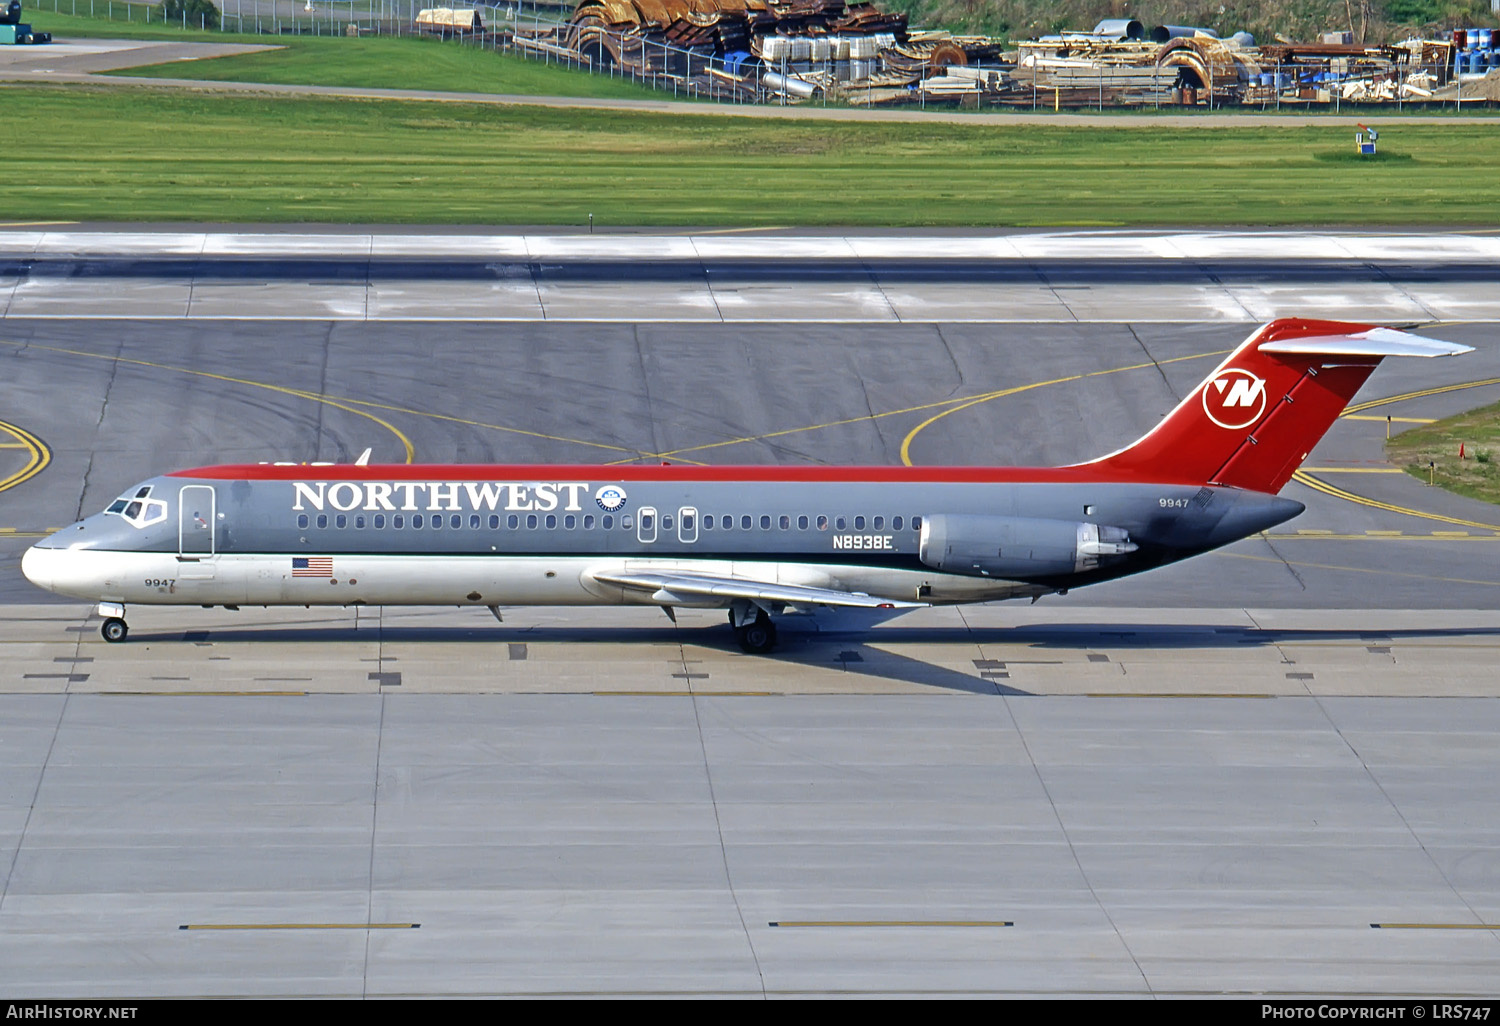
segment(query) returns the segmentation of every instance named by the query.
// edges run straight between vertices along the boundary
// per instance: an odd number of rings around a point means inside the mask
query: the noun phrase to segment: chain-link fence
[[[675,97],[723,102],[1035,111],[1122,110],[1229,110],[1326,112],[1396,110],[1482,110],[1500,107],[1500,49],[1455,51],[1450,63],[1390,63],[1377,69],[1339,58],[1270,64],[1243,63],[1217,75],[1213,67],[1187,68],[1162,64],[1092,64],[1077,61],[1024,59],[1019,63],[931,66],[903,58],[893,38],[873,36],[763,37],[757,52],[716,53],[713,45],[682,46],[646,33],[570,23],[573,4],[516,2],[474,6],[478,18],[459,25],[436,20],[450,16],[412,0],[220,0],[220,31],[255,35],[370,36],[427,36],[636,83]],[[161,23],[162,6],[121,0],[41,0],[33,7],[147,25]],[[193,28],[185,10],[174,23]]]

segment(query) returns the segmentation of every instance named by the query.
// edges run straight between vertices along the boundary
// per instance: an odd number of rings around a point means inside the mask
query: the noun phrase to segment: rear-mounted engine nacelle
[[[966,515],[938,515],[925,518],[921,529],[919,557],[924,564],[944,572],[1007,578],[1029,578],[1074,573],[1094,569],[1109,559],[1136,551],[1126,529],[1089,523],[1037,518]]]

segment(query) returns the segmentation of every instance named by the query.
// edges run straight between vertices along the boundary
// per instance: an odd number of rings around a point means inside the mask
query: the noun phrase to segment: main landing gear
[[[777,631],[775,625],[765,610],[753,606],[743,609],[736,607],[729,609],[729,622],[743,651],[752,654],[764,654],[774,649],[777,642]]]
[[[117,643],[125,641],[128,636],[128,626],[124,618],[125,608],[123,604],[117,603],[104,603],[100,602],[98,609],[99,614],[105,618],[101,627],[101,634],[106,642]]]

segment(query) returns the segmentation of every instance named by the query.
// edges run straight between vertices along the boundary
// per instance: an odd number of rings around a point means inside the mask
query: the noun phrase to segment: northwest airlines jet
[[[1262,531],[1300,514],[1303,504],[1276,495],[1384,356],[1452,356],[1472,349],[1370,325],[1289,319],[1266,324],[1239,347],[1158,425],[1134,444],[1091,462],[1058,468],[756,467],[476,465],[222,465],[169,473],[129,489],[105,510],[48,537],[24,554],[22,569],[31,582],[57,593],[97,601],[106,641],[126,640],[125,603],[221,606],[412,604],[484,606],[499,618],[501,605],[647,605],[725,609],[743,649],[768,652],[777,640],[772,617],[790,606],[906,607],[1041,596],[1162,566]]]

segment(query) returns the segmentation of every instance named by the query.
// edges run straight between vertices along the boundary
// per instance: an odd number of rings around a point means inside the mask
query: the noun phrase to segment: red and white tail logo
[[[1238,430],[1254,425],[1266,411],[1266,381],[1248,371],[1235,368],[1226,368],[1206,383],[1202,392],[1202,402],[1205,413],[1212,422],[1225,429]]]
[[[1365,324],[1289,318],[1273,321],[1255,332],[1198,387],[1183,400],[1159,425],[1133,444],[1087,465],[1124,479],[1218,484],[1274,493],[1284,485],[1384,356],[1440,356],[1469,352],[1469,347],[1427,339],[1401,331]],[[1207,431],[1198,406],[1211,424],[1223,430]]]

